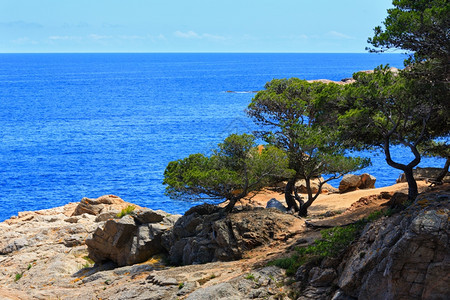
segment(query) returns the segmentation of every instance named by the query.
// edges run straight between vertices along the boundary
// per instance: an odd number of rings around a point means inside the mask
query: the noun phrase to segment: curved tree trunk
[[[390,152],[389,137],[385,141],[384,146],[384,150],[386,158],[386,161],[390,166],[403,171],[405,175],[408,185],[408,201],[414,201],[418,194],[418,190],[417,183],[413,176],[413,168],[419,164],[421,159],[420,153],[415,145],[408,143],[403,143],[404,145],[409,147],[415,158],[407,165],[398,163],[392,160]]]
[[[225,208],[225,211],[228,213],[230,213],[234,207],[236,203],[239,199],[240,198],[236,198],[234,197],[230,199],[228,204]]]
[[[410,168],[406,168],[403,170],[405,174],[405,177],[407,181],[408,185],[408,200],[410,201],[414,201],[418,194],[418,188],[417,183],[413,176],[413,169],[411,166]]]
[[[445,165],[443,169],[436,178],[435,181],[439,183],[441,183],[446,175],[447,175],[449,167],[450,167],[450,157],[447,157]]]
[[[294,198],[293,193],[294,192],[296,179],[294,177],[287,182],[285,190],[285,200],[288,207],[286,208],[289,210],[294,209],[295,212],[299,211],[299,208],[295,200],[295,196]]]
[[[308,216],[307,215],[307,211],[308,209],[316,198],[317,197],[313,197],[312,192],[310,178],[305,178],[306,187],[308,195],[308,199],[300,208],[299,212],[299,216],[304,217]]]

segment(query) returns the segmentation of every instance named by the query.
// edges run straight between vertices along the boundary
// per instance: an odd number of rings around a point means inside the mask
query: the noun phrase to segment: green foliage
[[[250,273],[248,274],[243,278],[250,280],[255,280],[255,278],[254,274]]]
[[[84,265],[83,263],[81,269],[91,268],[89,267],[91,267],[91,263],[90,265],[87,261]]]
[[[369,214],[368,218],[367,216],[367,221],[370,222],[372,222],[380,218],[386,214],[381,210],[379,211],[375,211]]]
[[[301,178],[307,180],[308,200],[302,207],[305,215],[307,207],[320,195],[320,190],[314,196],[309,185],[311,178],[323,174],[331,175],[326,181],[322,182],[320,187],[327,181],[338,178],[346,173],[360,169],[368,165],[368,159],[346,157],[343,149],[338,139],[339,135],[334,124],[338,115],[329,113],[335,106],[337,109],[337,99],[341,97],[343,87],[336,84],[327,84],[316,82],[312,83],[295,78],[289,79],[275,79],[267,83],[264,90],[257,93],[247,109],[247,113],[262,128],[257,134],[268,142],[285,151],[289,161],[289,168],[295,172],[286,188],[286,201],[289,207],[295,207],[295,203],[289,196],[293,192],[295,180]]]
[[[315,241],[312,245],[296,249],[296,253],[289,257],[278,259],[268,263],[286,269],[286,274],[289,276],[293,276],[299,267],[309,261],[316,260],[320,260],[326,257],[336,257],[352,243],[358,236],[361,229],[361,223],[344,227],[335,227],[330,229],[322,230],[321,233],[322,238]]]
[[[30,264],[32,263],[28,264],[27,269],[28,270],[30,270],[32,268],[32,264]]]
[[[82,258],[87,261],[87,263],[91,264],[95,264],[95,263],[91,258],[87,256],[83,256]]]
[[[372,44],[376,49],[368,49],[374,52],[382,52],[392,48],[397,49],[401,49],[414,52],[416,61],[433,58],[443,58],[448,61],[450,43],[449,39],[450,9],[450,5],[448,0],[393,0],[394,7],[388,10],[388,15],[383,23],[383,28],[380,26],[375,27],[373,37],[368,39],[368,43]]]
[[[19,280],[23,277],[23,273],[16,273],[15,276],[14,280],[15,282]]]
[[[166,194],[173,198],[183,198],[230,199],[228,209],[231,210],[237,200],[245,196],[250,192],[266,186],[273,182],[288,177],[291,173],[287,166],[286,156],[281,150],[269,145],[265,147],[256,147],[254,135],[245,134],[239,135],[233,134],[226,138],[223,143],[220,143],[211,156],[200,154],[192,154],[186,158],[170,162],[166,168],[163,182],[166,186]]]
[[[405,172],[409,187],[409,196],[413,199],[417,194],[417,186],[412,175],[412,169],[420,162],[421,156],[419,150],[420,145],[435,138],[443,136],[448,136],[449,132],[448,110],[442,101],[442,96],[438,96],[440,88],[429,88],[415,80],[408,77],[405,72],[393,73],[387,66],[378,68],[372,73],[366,73],[362,72],[354,74],[355,83],[346,86],[343,99],[339,104],[339,119],[341,138],[348,147],[359,149],[370,149],[378,147],[383,150],[386,157],[386,162],[391,166]],[[391,156],[389,148],[393,145],[402,145],[408,148],[415,157],[409,162],[394,161]]]
[[[184,286],[185,285],[184,282],[181,282],[180,284],[179,282],[178,289],[182,289]]]
[[[121,212],[116,215],[117,218],[121,218],[132,213],[135,209],[135,206],[131,205],[130,205],[125,208],[121,210]]]

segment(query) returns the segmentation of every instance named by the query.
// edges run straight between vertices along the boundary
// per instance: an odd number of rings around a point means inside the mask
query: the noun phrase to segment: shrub
[[[305,263],[316,259],[320,260],[326,257],[336,257],[353,242],[360,232],[361,226],[362,225],[357,224],[344,227],[336,227],[320,231],[322,238],[314,242],[313,244],[306,247],[296,248],[296,253],[289,257],[277,259],[269,263],[269,265],[274,265],[284,269],[286,269],[286,275],[290,276],[294,275],[298,268]]]
[[[116,215],[118,217],[116,218],[121,218],[126,215],[130,214],[135,210],[135,206],[131,205],[130,205],[125,208],[121,210],[121,212]]]

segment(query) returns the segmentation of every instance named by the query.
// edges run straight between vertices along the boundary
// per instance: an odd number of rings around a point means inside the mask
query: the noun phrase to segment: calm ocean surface
[[[253,127],[251,120],[247,119],[243,111],[255,94],[244,92],[262,90],[265,83],[274,78],[330,79],[337,80],[351,76],[354,71],[371,69],[383,63],[402,68],[403,55],[397,54],[382,55],[368,54],[0,54],[0,222],[20,211],[44,209],[79,201],[83,197],[93,198],[106,194],[115,194],[127,201],[154,209],[161,209],[173,213],[182,213],[197,203],[172,200],[165,196],[162,184],[163,172],[168,162],[198,152],[206,153],[231,133],[250,132]],[[373,166],[361,171],[373,174],[377,179],[376,187],[392,185],[400,172],[386,165],[383,157],[367,153],[373,160]],[[435,159],[424,159],[420,166],[442,166],[443,161]],[[402,158],[409,153],[398,147],[393,157]],[[240,93],[226,93],[233,90]]]

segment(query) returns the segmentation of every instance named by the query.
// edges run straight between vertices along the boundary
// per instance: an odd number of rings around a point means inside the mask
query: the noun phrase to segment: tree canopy
[[[264,90],[259,92],[253,99],[247,109],[247,113],[261,128],[256,134],[287,153],[289,169],[294,170],[294,174],[287,183],[285,191],[285,198],[289,209],[293,209],[306,216],[308,208],[318,196],[324,183],[342,176],[347,173],[361,168],[367,165],[367,161],[360,158],[346,157],[337,139],[338,135],[333,126],[329,126],[331,117],[326,111],[330,109],[341,88],[335,84],[325,84],[318,82],[312,83],[295,78],[289,79],[276,79],[267,83]],[[294,183],[299,179],[305,179],[309,199],[304,203],[297,194]],[[311,187],[311,179],[325,173],[331,176],[327,179],[320,181],[317,193],[313,195]]]
[[[272,146],[256,147],[254,135],[244,134],[240,135],[232,134],[219,144],[210,157],[203,154],[192,154],[186,158],[170,162],[166,168],[163,182],[166,186],[166,194],[173,198],[203,198],[221,200],[229,199],[226,210],[231,211],[237,201],[252,191],[258,190],[269,185],[274,181],[278,181],[291,176],[291,173],[287,167],[286,155],[280,150]]]
[[[449,127],[447,109],[438,101],[434,101],[432,96],[428,93],[418,93],[415,81],[405,77],[400,73],[394,73],[387,67],[379,67],[372,73],[359,72],[354,75],[355,83],[346,86],[345,100],[342,104],[340,115],[341,133],[346,137],[348,145],[354,148],[365,149],[376,147],[383,149],[388,164],[393,167],[404,171],[408,182],[410,199],[414,199],[417,195],[417,185],[412,174],[412,169],[419,164],[421,157],[419,149],[420,145],[437,137],[448,134]],[[391,155],[391,145],[402,145],[408,148],[415,157],[409,163],[395,162]]]
[[[448,65],[450,42],[449,33],[450,17],[450,4],[448,0],[393,0],[394,7],[388,10],[388,14],[382,26],[378,26],[374,28],[374,36],[367,41],[376,48],[368,49],[374,52],[382,52],[392,48],[410,51],[414,53],[416,61],[439,58],[446,60]]]

